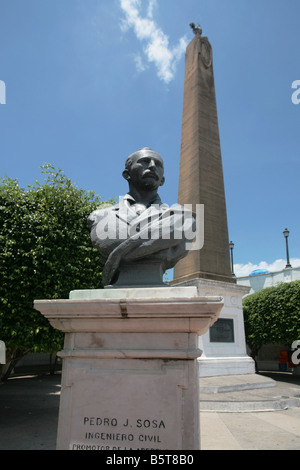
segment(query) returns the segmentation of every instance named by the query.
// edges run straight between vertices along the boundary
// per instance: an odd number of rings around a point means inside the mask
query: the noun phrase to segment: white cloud
[[[272,263],[268,263],[263,261],[258,264],[253,264],[249,262],[249,263],[243,265],[241,264],[234,264],[234,274],[238,277],[248,276],[253,270],[260,269],[264,269],[273,272],[280,271],[285,268],[286,264],[286,260],[282,259],[278,259]],[[300,259],[292,258],[290,261],[292,267],[300,267]]]
[[[145,71],[147,67],[143,61],[142,56],[141,58],[140,54],[136,54],[134,57],[135,65],[136,63],[136,68],[138,72],[142,72]]]
[[[157,7],[157,0],[149,0],[148,8],[147,12],[147,16],[150,18],[153,18],[154,9]]]
[[[166,83],[169,83],[174,77],[177,64],[185,52],[187,45],[187,40],[184,36],[180,39],[178,45],[170,48],[168,36],[158,27],[153,18],[153,14],[157,4],[157,0],[149,0],[146,16],[144,18],[141,13],[141,0],[120,0],[120,5],[125,15],[121,27],[124,32],[132,27],[138,40],[145,44],[143,51],[148,62],[152,63],[156,66],[158,77]],[[142,63],[141,58],[135,61],[138,69],[141,70],[140,64]]]

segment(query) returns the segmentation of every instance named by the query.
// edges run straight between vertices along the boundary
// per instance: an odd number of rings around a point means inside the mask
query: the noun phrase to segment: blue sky
[[[282,233],[286,226],[290,229],[289,246],[292,265],[300,265],[299,178],[300,106],[292,103],[292,83],[300,78],[299,44],[300,40],[300,4],[298,0],[173,0],[0,0],[0,79],[6,84],[6,105],[0,105],[0,137],[1,159],[0,176],[6,175],[18,179],[21,186],[44,181],[38,166],[48,162],[63,170],[80,188],[95,190],[104,200],[127,193],[127,185],[121,176],[126,156],[141,147],[148,146],[161,153],[165,163],[166,182],[160,192],[163,201],[172,204],[177,201],[184,74],[184,53],[186,45],[194,38],[189,22],[200,23],[213,48],[214,71],[228,215],[229,236],[235,244],[234,259],[238,273],[246,273],[262,264],[275,269],[285,264],[285,241]]]

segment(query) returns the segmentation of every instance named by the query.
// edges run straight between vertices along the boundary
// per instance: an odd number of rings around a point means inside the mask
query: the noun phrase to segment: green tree
[[[251,350],[251,355],[254,359],[262,345],[272,343],[280,343],[285,344],[290,347],[293,341],[300,339],[300,280],[287,283],[282,283],[275,287],[266,288],[260,291],[246,297],[243,302],[244,319],[245,329],[246,341]]]
[[[33,299],[49,299],[68,298],[69,292],[74,289],[97,288],[101,287],[101,274],[102,268],[98,251],[92,247],[86,218],[95,208],[108,203],[101,201],[100,197],[91,192],[80,189],[67,178],[62,171],[47,164],[41,167],[46,176],[44,184],[36,183],[25,190],[21,188],[16,180],[9,178],[0,179],[0,252],[0,339],[6,343],[7,358],[12,368],[18,359],[22,357],[28,352],[43,352],[56,353],[62,346],[63,334],[52,328],[47,320],[33,308]],[[9,369],[4,376],[9,375]]]

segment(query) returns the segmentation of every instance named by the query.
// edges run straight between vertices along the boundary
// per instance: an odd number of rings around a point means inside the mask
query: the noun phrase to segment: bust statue
[[[102,277],[104,287],[138,287],[165,286],[163,279],[163,273],[174,266],[180,259],[187,255],[188,251],[186,245],[187,240],[191,242],[194,237],[195,219],[191,211],[177,204],[170,207],[162,202],[158,194],[158,190],[165,182],[163,161],[160,155],[148,147],[135,152],[126,159],[125,168],[122,174],[129,184],[129,191],[116,205],[98,209],[92,212],[88,218],[93,246],[97,248],[105,265],[103,270]]]

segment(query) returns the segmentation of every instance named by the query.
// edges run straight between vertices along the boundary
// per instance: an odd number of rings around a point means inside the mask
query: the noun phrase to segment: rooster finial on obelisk
[[[201,36],[202,34],[202,29],[200,25],[198,23],[196,27],[195,24],[196,23],[190,23],[190,27],[191,27],[195,35],[198,34]]]

